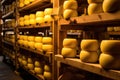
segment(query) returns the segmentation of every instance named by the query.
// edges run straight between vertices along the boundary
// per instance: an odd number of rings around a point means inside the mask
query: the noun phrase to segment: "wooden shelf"
[[[10,11],[10,12],[2,16],[2,19],[6,19],[13,18],[13,15],[14,11]]]
[[[73,58],[64,58],[60,55],[55,55],[55,60],[59,61],[65,64],[67,64],[74,67],[87,71],[97,74],[102,75],[102,76],[110,78],[115,80],[119,80],[120,78],[120,71],[116,70],[106,70],[101,67],[100,64],[99,64],[85,63],[80,60],[81,59]]]
[[[19,8],[20,13],[21,12],[29,10],[32,10],[39,6],[40,6],[40,7],[48,4],[49,3],[51,2],[48,0],[35,0],[34,2],[28,5],[21,8]]]
[[[1,0],[1,4],[7,5],[12,3],[10,2],[16,1],[14,0]]]
[[[2,40],[2,42],[12,46],[15,44],[4,40]]]
[[[119,10],[119,12],[113,13],[102,13],[90,15],[83,16],[70,18],[70,20],[61,19],[59,22],[61,26],[61,29],[65,29],[63,30],[70,29],[81,29],[86,30],[86,29],[90,30],[90,28],[94,29],[95,27],[95,31],[97,27],[99,29],[104,28],[109,26],[113,27],[111,26],[116,26],[120,25],[119,23],[120,21],[120,14],[119,16],[120,12]]]
[[[110,35],[120,35],[120,31],[110,31],[112,32],[106,32]]]
[[[6,27],[1,29],[4,31],[13,31],[15,29],[13,27],[9,27],[9,28]]]

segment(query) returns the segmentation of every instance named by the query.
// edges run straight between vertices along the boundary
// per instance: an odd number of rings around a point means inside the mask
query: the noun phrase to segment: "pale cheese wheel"
[[[52,78],[52,74],[53,73],[49,72],[44,71],[43,75],[45,79],[50,80]]]
[[[53,8],[46,8],[44,11],[44,15],[52,15],[53,11]]]
[[[114,27],[114,31],[120,31],[120,27]]]
[[[28,36],[27,40],[29,41],[33,41],[34,43],[35,37],[33,36]]]
[[[36,17],[36,23],[44,23],[45,21],[44,22],[44,17]]]
[[[35,42],[30,41],[29,43],[28,41],[28,47],[32,49],[35,49],[35,45],[34,47]]]
[[[35,42],[42,43],[42,37],[38,36],[35,37]]]
[[[36,19],[30,19],[29,22],[31,25],[35,25],[36,23]]]
[[[50,66],[48,65],[44,65],[44,71],[50,72],[51,70]]]
[[[28,0],[24,0],[24,4],[27,5],[31,2]]]
[[[36,15],[35,14],[31,14],[29,15],[30,19],[35,19],[36,17]]]
[[[63,47],[72,48],[76,48],[77,46],[77,40],[75,39],[69,38],[65,38],[63,41]]]
[[[120,51],[120,40],[102,40],[100,47],[101,50],[104,54],[104,52],[111,53],[111,54],[114,53],[118,53],[119,55]]]
[[[23,45],[24,47],[28,47],[28,41],[27,40],[23,40]]]
[[[114,27],[107,27],[107,31],[114,31]]]
[[[29,20],[29,18],[30,20],[29,15],[25,15],[24,18],[24,20]]]
[[[39,61],[35,61],[35,67],[41,67],[41,65]]]
[[[118,55],[115,56],[114,54],[114,56],[109,54],[105,54],[105,52],[103,55],[103,52],[100,56],[99,60],[99,64],[104,68],[109,69],[120,69],[120,63],[119,65],[120,60],[120,56]]]
[[[97,51],[99,47],[99,45],[98,40],[92,39],[84,39],[82,40],[80,46],[81,44],[81,49],[87,51]]]
[[[47,22],[52,22],[53,20],[52,16],[50,15],[45,15],[44,17],[44,21]]]
[[[76,55],[76,49],[68,48],[62,48],[61,55],[64,57],[75,57]]]
[[[30,58],[28,58],[28,63],[31,63],[32,65],[33,61],[31,58]]]
[[[52,44],[52,37],[43,37],[42,42],[44,44]]]
[[[42,68],[38,67],[35,67],[34,70],[36,74],[42,74],[43,72]]]
[[[87,1],[89,4],[94,3],[101,3],[105,0],[87,0]]]
[[[91,52],[82,50],[80,53],[80,60],[84,62],[87,62],[94,63],[98,61],[99,54],[96,52]]]
[[[36,42],[38,43],[34,43],[36,44],[34,45],[36,50],[37,50],[41,51],[42,49],[42,45],[44,44],[40,43]]]
[[[66,9],[65,11],[64,9],[63,15],[64,19],[67,19],[71,17],[77,17],[78,16],[78,12],[75,10],[70,9]]]
[[[104,0],[103,3],[103,11],[106,12],[114,12],[120,9],[119,4],[120,4],[120,0]]]
[[[34,65],[29,63],[27,65],[28,69],[33,70],[34,69]]]
[[[103,11],[102,4],[101,3],[97,4],[99,3],[91,3],[90,5],[89,3],[88,10],[88,15],[99,13],[102,13]]]
[[[76,0],[71,0],[73,1],[64,1],[63,5],[63,9],[72,9],[76,10],[78,8],[78,4]]]
[[[37,11],[36,13],[36,17],[44,17],[44,11]]]
[[[49,44],[43,44],[42,46],[42,50],[48,52],[52,52],[53,50],[53,45]]]

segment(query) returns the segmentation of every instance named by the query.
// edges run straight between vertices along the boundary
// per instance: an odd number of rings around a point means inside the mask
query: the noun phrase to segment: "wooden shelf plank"
[[[112,32],[106,32],[110,35],[120,35],[120,31],[110,31]]]
[[[8,28],[2,28],[3,31],[13,31],[15,29],[12,27]]]
[[[12,46],[14,46],[14,43],[9,42],[4,40],[2,40],[2,42],[8,44]]]
[[[10,12],[2,16],[2,19],[12,18],[13,16],[14,11],[10,11]]]
[[[102,75],[102,76],[110,78],[115,80],[119,80],[120,78],[120,71],[116,70],[106,70],[102,68],[99,64],[87,63],[82,62],[80,59],[74,58],[64,58],[60,55],[55,55],[55,60],[59,61],[66,64],[70,65],[74,67],[88,71],[96,74]]]

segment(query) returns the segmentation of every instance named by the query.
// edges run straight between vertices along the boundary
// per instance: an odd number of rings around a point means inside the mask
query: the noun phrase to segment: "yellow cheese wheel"
[[[20,17],[19,20],[20,21],[24,21],[24,17]]]
[[[36,17],[36,15],[35,14],[31,14],[29,15],[30,19],[35,19]]]
[[[44,23],[45,21],[44,22],[44,17],[36,17],[36,23]]]
[[[103,52],[100,56],[99,61],[100,65],[104,68],[109,69],[120,69],[120,63],[119,65],[120,60],[120,56],[118,55],[114,56],[109,54],[105,54],[105,52],[103,55]]]
[[[24,0],[19,0],[19,2],[24,2]]]
[[[68,48],[62,48],[61,55],[64,57],[75,57],[76,55],[76,49]]]
[[[30,19],[29,22],[31,25],[35,25],[36,23],[36,19]]]
[[[107,52],[112,54],[113,53],[118,53],[119,55],[120,51],[120,40],[102,40],[100,47],[102,52]]]
[[[22,56],[22,60],[26,60],[26,57],[24,56]]]
[[[42,46],[42,50],[48,52],[52,52],[53,50],[53,45],[49,44],[43,44]]]
[[[20,26],[24,26],[24,21],[22,21],[20,22],[19,23]]]
[[[21,65],[22,60],[21,56],[20,58],[19,56],[18,60]]]
[[[24,20],[24,25],[28,26],[30,23],[30,21],[28,20]]]
[[[37,11],[36,13],[36,17],[44,17],[44,11]]]
[[[19,38],[21,40],[25,40],[23,39],[24,37],[23,36],[25,35],[20,35]]]
[[[87,0],[87,1],[89,4],[94,3],[101,3],[105,0]]]
[[[52,38],[50,37],[43,37],[42,42],[44,44],[52,44]]]
[[[27,5],[31,2],[28,0],[24,0],[24,4]]]
[[[40,43],[36,42],[38,43],[34,43],[36,44],[34,45],[36,50],[40,50],[41,52],[42,48],[42,45],[44,44]]]
[[[23,35],[23,40],[27,40],[28,38],[28,36],[27,35]]]
[[[89,3],[88,10],[88,15],[89,15],[97,13],[102,13],[103,12],[102,5],[101,3],[97,4],[99,3],[91,3],[90,5]]]
[[[34,2],[36,0],[29,0],[30,2]]]
[[[24,18],[24,20],[29,20],[29,18],[30,20],[29,15],[25,15]]]
[[[28,69],[33,70],[34,69],[34,65],[29,63],[27,65]]]
[[[120,27],[118,26],[119,27],[114,27],[114,31],[120,31]]]
[[[42,43],[42,37],[38,36],[35,37],[35,42]]]
[[[38,67],[35,67],[34,70],[36,74],[42,74],[43,72],[42,68]]]
[[[77,46],[77,40],[75,39],[69,38],[65,38],[63,41],[63,47],[72,48],[76,48]]]
[[[35,42],[30,41],[29,43],[28,41],[28,47],[32,49],[35,49],[35,45],[34,47]]]
[[[98,61],[99,54],[96,52],[90,52],[82,50],[80,53],[80,60],[84,62],[93,62],[91,63],[96,62]]]
[[[28,47],[28,41],[27,40],[23,40],[23,45],[24,47]]]
[[[45,23],[46,22],[50,22],[54,20],[53,19],[51,15],[45,15],[44,18]]]
[[[35,61],[35,67],[41,67],[41,65],[39,61]]]
[[[45,79],[50,80],[51,80],[52,76],[52,74],[53,73],[49,72],[44,71],[43,75]]]
[[[48,65],[44,65],[44,71],[50,72],[51,70],[50,66]]]
[[[107,27],[107,31],[114,31],[114,27]]]
[[[20,2],[19,5],[19,7],[24,7],[24,3],[22,2]]]
[[[103,11],[106,12],[114,12],[118,10],[119,8],[120,10],[119,3],[120,5],[120,0],[104,0],[103,3]]]
[[[28,63],[31,63],[32,65],[33,61],[31,58],[30,58],[28,58]]]
[[[97,51],[99,47],[98,41],[94,39],[83,39],[81,42],[81,49],[87,51]]]
[[[26,60],[22,60],[22,64],[25,66],[27,66],[27,61]]]
[[[78,12],[75,10],[70,9],[66,9],[65,11],[64,9],[63,16],[66,20],[67,19],[71,17],[75,17],[78,16]]]
[[[44,15],[51,15],[53,12],[53,8],[46,8],[44,11]]]
[[[33,36],[28,36],[27,40],[29,41],[33,41],[34,43],[35,37]]]

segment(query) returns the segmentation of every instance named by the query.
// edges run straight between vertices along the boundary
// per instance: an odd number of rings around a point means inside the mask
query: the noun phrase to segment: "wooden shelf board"
[[[10,12],[2,16],[2,19],[6,19],[12,16],[13,16],[14,11],[10,11]]]
[[[30,4],[19,9],[20,12],[32,9],[37,7],[38,6],[42,6],[51,1],[47,0],[35,0],[34,2]]]
[[[11,27],[9,28],[2,28],[3,31],[13,31],[15,29]]]
[[[120,31],[111,31],[106,33],[110,34],[108,35],[120,35]]]
[[[55,55],[55,60],[59,61],[66,64],[70,65],[74,67],[88,71],[96,74],[102,75],[102,76],[110,78],[115,80],[119,80],[120,78],[120,71],[116,70],[106,70],[101,67],[100,64],[86,63],[82,62],[80,59],[74,58],[64,58],[60,55]]]
[[[2,42],[10,45],[13,46],[13,43],[3,40],[2,41]]]

